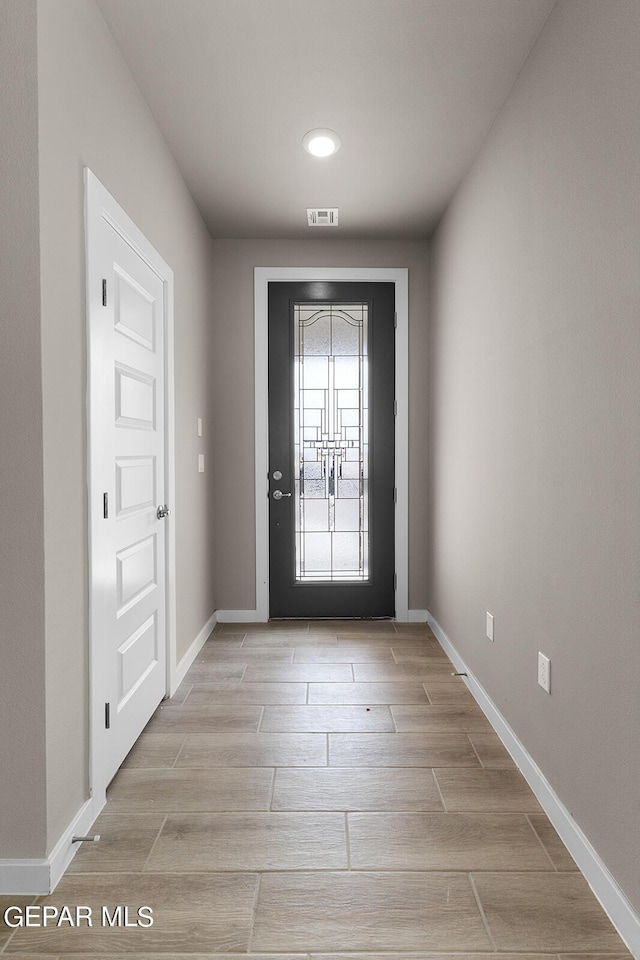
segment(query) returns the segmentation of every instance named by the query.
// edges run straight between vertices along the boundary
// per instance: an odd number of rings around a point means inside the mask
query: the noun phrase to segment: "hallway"
[[[84,844],[53,896],[28,902],[91,905],[97,918],[101,905],[128,905],[132,924],[139,905],[151,906],[155,923],[149,927],[68,926],[0,931],[0,954],[23,956],[228,956],[328,960],[343,956],[356,960],[497,957],[507,960],[613,958],[629,956],[526,784],[426,626],[387,622],[282,622],[219,625],[202,650],[174,700],[161,705],[109,789],[107,806],[93,829],[103,837],[98,844]]]

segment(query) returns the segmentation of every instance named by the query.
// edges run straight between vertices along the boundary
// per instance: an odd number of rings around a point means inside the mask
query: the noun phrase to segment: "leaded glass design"
[[[294,361],[295,567],[297,582],[363,582],[369,578],[369,484],[367,304],[316,304],[300,303],[294,305],[295,350]]]

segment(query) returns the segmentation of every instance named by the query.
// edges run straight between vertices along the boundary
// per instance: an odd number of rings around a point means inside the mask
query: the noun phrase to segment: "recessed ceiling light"
[[[306,151],[316,157],[328,157],[335,153],[340,147],[341,141],[338,135],[332,130],[319,128],[308,132],[303,139],[303,145]]]

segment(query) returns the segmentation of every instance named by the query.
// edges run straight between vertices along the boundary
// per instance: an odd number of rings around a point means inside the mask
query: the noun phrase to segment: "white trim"
[[[174,686],[171,687],[170,696],[173,696],[200,651],[210,636],[218,621],[217,614],[215,611],[209,618],[177,665],[174,677]]]
[[[219,623],[232,623],[255,622],[264,622],[262,617],[258,610],[217,610],[217,619]]]
[[[0,861],[0,895],[43,895],[51,892],[50,881],[50,864],[48,859],[5,859]]]
[[[48,858],[50,865],[50,891],[54,890],[80,846],[71,842],[74,835],[84,835],[88,832],[104,806],[105,800],[89,798],[81,808],[56,845]]]
[[[470,691],[526,780],[587,881],[591,889],[619,934],[636,960],[640,960],[640,918],[585,834],[578,825],[536,763],[477,679],[469,669],[436,619],[428,612],[428,623],[440,644],[458,671],[465,671],[468,676],[464,680]]]
[[[176,529],[176,507],[177,503],[175,441],[175,354],[174,331],[174,279],[173,270],[154,252],[164,271],[165,340],[165,503],[169,505],[171,511],[167,518],[165,563],[166,569],[166,618],[167,658],[167,691],[175,690],[179,684],[177,680],[177,626]]]
[[[97,252],[93,226],[101,220],[107,221],[161,280],[164,288],[165,376],[165,501],[172,508],[166,522],[165,574],[166,620],[166,694],[176,687],[176,583],[175,450],[174,317],[174,272],[89,168],[84,167],[85,193],[85,211],[87,343],[90,343],[92,306],[96,298],[100,276],[95,260]],[[106,787],[101,781],[99,761],[93,748],[94,740],[93,732],[102,724],[102,704],[92,700],[95,666],[92,655],[92,639],[99,611],[93,609],[92,598],[96,589],[96,574],[92,567],[92,511],[90,501],[88,514],[89,560],[89,590],[90,732],[89,741],[90,795],[103,804]],[[91,355],[87,348],[88,373],[87,386],[87,425],[88,495],[91,500],[92,484],[91,408]]]
[[[396,620],[406,622],[408,615],[408,268],[356,268],[254,267],[255,372],[255,506],[256,528],[256,612],[258,621],[265,622],[269,619],[268,528],[267,475],[268,471],[268,282],[273,281],[312,281],[393,282],[395,286],[395,308],[397,315],[396,346],[396,390],[397,412],[395,427],[395,460],[397,497],[395,519],[395,565],[397,580],[395,603]]]
[[[99,814],[105,801],[99,803],[90,798],[83,805],[68,826],[52,851],[46,859],[10,859],[0,860],[0,895],[45,895],[53,892],[79,847],[80,843],[72,844],[73,835],[85,835]]]
[[[428,619],[428,610],[424,609],[409,609],[408,613],[407,622],[422,623],[426,623]]]

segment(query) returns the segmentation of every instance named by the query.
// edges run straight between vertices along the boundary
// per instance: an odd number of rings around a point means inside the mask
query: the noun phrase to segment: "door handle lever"
[[[279,500],[285,497],[290,497],[293,495],[290,493],[283,493],[280,489],[275,489],[272,494],[273,499]]]
[[[156,514],[157,519],[162,519],[170,515],[170,510],[166,504],[158,506]]]

